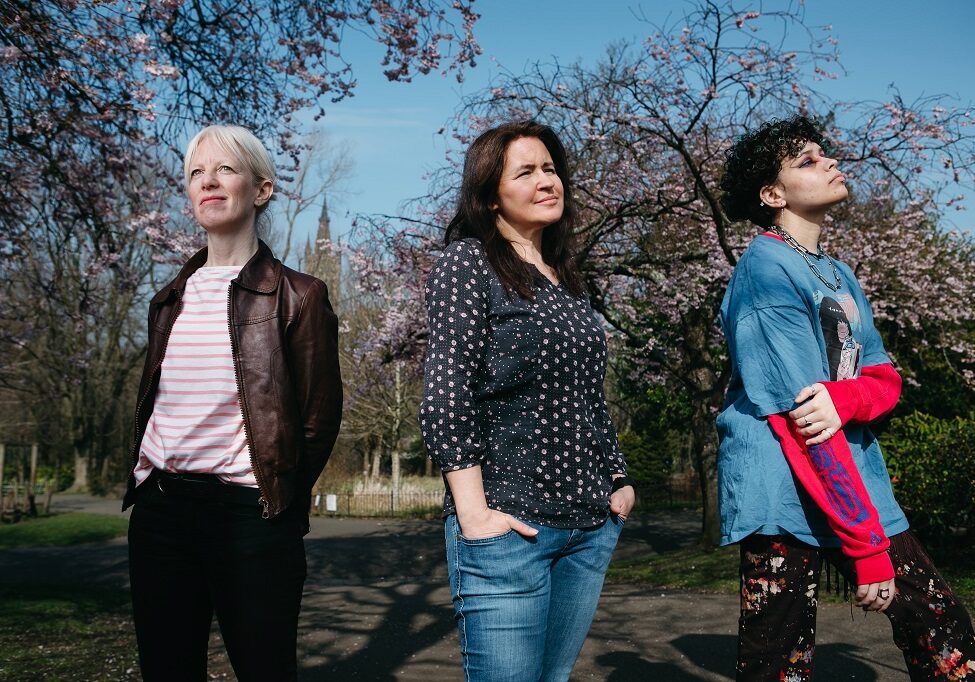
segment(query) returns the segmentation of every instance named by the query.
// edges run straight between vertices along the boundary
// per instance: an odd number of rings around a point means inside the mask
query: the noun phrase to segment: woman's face
[[[515,140],[508,145],[495,203],[492,207],[497,213],[499,221],[503,221],[522,234],[541,229],[558,221],[562,216],[564,206],[562,181],[556,173],[553,159],[540,139],[532,137],[523,137]]]
[[[793,213],[804,215],[819,213],[849,197],[843,174],[838,170],[836,161],[826,155],[817,143],[806,142],[797,156],[784,158],[774,188],[779,194],[778,199]],[[778,207],[775,203],[765,200],[770,206]]]
[[[227,234],[254,228],[257,208],[268,201],[273,186],[270,181],[257,182],[253,175],[237,157],[224,149],[212,139],[206,138],[197,145],[190,164],[188,190],[194,216],[199,224],[209,233]]]

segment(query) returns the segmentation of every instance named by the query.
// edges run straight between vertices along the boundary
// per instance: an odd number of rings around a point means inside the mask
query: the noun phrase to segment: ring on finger
[[[804,427],[808,427],[814,422],[810,422],[810,420],[806,417],[804,417]]]
[[[885,588],[879,590],[878,596],[882,599],[886,600],[890,595],[889,589]]]

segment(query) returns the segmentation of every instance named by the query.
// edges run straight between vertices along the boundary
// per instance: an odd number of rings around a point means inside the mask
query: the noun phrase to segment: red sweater
[[[840,539],[843,553],[854,560],[858,584],[866,584],[880,582],[894,577],[893,565],[886,551],[889,544],[853,459],[842,430],[822,444],[807,447],[798,426],[787,414],[768,415],[769,423],[780,442],[790,466],[803,487],[825,514],[830,526]],[[890,412],[896,404],[901,390],[901,378],[890,364],[863,367],[860,376],[854,379],[822,383],[827,389],[843,425],[849,422],[871,422]]]

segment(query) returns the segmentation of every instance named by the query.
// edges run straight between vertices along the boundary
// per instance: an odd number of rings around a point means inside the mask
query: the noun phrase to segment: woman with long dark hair
[[[145,680],[205,680],[210,624],[214,613],[238,680],[295,680],[297,624],[306,566],[302,537],[307,532],[311,490],[329,456],[340,426],[342,399],[337,347],[337,323],[323,282],[283,266],[258,237],[256,226],[271,200],[275,174],[270,154],[251,132],[238,126],[208,126],[192,139],[185,154],[185,182],[195,219],[206,232],[207,246],[189,259],[175,279],[155,295],[149,305],[149,345],[136,408],[132,469],[124,506],[134,505],[129,526],[130,578],[141,670]]]
[[[824,133],[814,121],[799,116],[767,123],[741,137],[728,152],[722,184],[724,209],[731,219],[751,221],[766,230],[752,241],[734,269],[721,309],[721,324],[728,342],[733,369],[725,404],[717,422],[720,439],[719,498],[723,543],[741,543],[741,606],[737,671],[739,680],[809,680],[812,676],[819,577],[824,561],[835,566],[856,588],[855,603],[867,611],[882,611],[889,619],[912,680],[975,680],[975,639],[970,618],[911,531],[893,493],[881,450],[869,426],[895,408],[902,380],[892,366],[872,317],[871,308],[852,269],[824,252],[819,241],[828,210],[849,197],[845,178],[830,155]]]
[[[426,446],[445,478],[445,534],[449,575],[466,680],[567,680],[592,622],[604,576],[624,521],[635,500],[602,391],[608,353],[603,330],[591,307],[573,260],[574,211],[565,150],[551,128],[529,121],[502,125],[480,134],[467,151],[457,212],[447,228],[446,246],[426,283],[430,336],[420,417]]]

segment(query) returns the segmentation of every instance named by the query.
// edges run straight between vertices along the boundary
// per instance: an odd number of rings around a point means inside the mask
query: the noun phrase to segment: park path
[[[309,570],[299,632],[300,681],[343,680],[446,682],[462,679],[442,550],[442,525],[434,521],[314,518],[306,543]],[[593,627],[572,678],[578,680],[689,682],[732,679],[736,640],[737,596],[651,589],[627,584],[606,585]],[[853,611],[846,605],[824,605],[820,608],[816,679],[895,682],[908,679],[900,654],[890,641],[890,627],[885,617]],[[115,541],[64,548],[10,550],[0,553],[0,577],[19,582],[75,581],[126,586],[126,546],[123,538]],[[616,556],[629,556],[679,547],[695,539],[699,517],[693,512],[660,512],[643,521],[629,521]],[[55,510],[118,512],[118,502],[76,498],[55,499]],[[211,672],[233,678],[216,636],[211,657]]]

